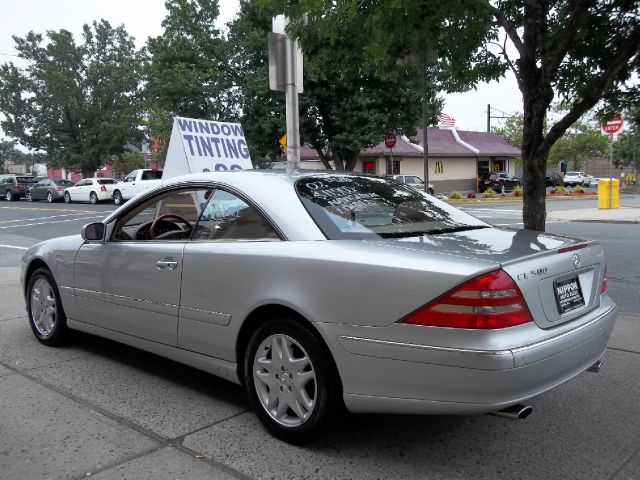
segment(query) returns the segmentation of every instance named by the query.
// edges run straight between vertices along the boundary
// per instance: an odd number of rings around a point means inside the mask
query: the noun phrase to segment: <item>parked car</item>
[[[555,172],[546,172],[545,175],[545,186],[550,186],[552,187],[559,186],[563,185],[563,179],[561,175],[559,173]]]
[[[50,203],[63,200],[64,198],[64,193],[65,189],[74,185],[71,181],[63,179],[59,179],[44,177],[46,178],[40,180],[33,186],[28,189],[26,193],[26,199],[29,201],[46,200]]]
[[[587,186],[591,188],[597,188],[599,183],[599,178],[589,175]]]
[[[569,186],[584,185],[587,178],[586,173],[577,171],[571,171],[564,174],[563,180],[564,186]]]
[[[418,176],[412,175],[391,175],[391,177],[399,181],[417,189],[424,191],[424,180]],[[434,195],[435,192],[433,184],[429,183],[428,188],[428,194]]]
[[[162,179],[163,171],[154,169],[138,169],[131,172],[121,181],[114,187],[112,195],[114,203],[120,205],[142,192],[151,188],[158,186],[162,183]]]
[[[497,411],[523,419],[532,409],[520,403],[567,381],[600,362],[614,324],[616,306],[607,294],[604,252],[600,244],[535,231],[498,229],[429,195],[387,178],[341,172],[288,172],[255,170],[202,173],[177,177],[133,199],[101,221],[84,226],[81,234],[48,240],[31,247],[23,256],[21,278],[27,304],[28,320],[36,338],[45,345],[59,345],[71,329],[86,331],[162,355],[243,385],[258,417],[275,436],[294,443],[312,440],[344,404],[352,412],[447,414],[477,414]]]
[[[503,193],[508,191],[512,191],[515,187],[520,185],[520,178],[512,175],[507,172],[492,172],[494,173],[484,172],[480,178],[478,187],[480,194],[490,188],[491,188],[498,193]]]
[[[64,194],[64,199],[66,203],[79,202],[89,202],[95,204],[101,201],[111,200],[114,187],[118,183],[110,178],[87,178],[79,181],[74,186],[66,188]]]
[[[37,181],[34,176],[28,175],[7,175],[0,179],[0,198],[3,198],[8,201],[17,200],[26,196],[26,193],[29,187],[33,186]]]

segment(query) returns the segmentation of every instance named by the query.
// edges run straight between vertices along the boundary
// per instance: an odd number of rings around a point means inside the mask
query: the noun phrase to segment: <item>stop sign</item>
[[[602,121],[601,126],[602,130],[607,134],[614,134],[618,132],[622,128],[623,124],[623,117],[620,115],[615,115],[613,118],[607,121]]]
[[[396,135],[393,133],[389,133],[386,138],[385,141],[385,146],[390,149],[391,149],[395,146],[396,142]]]

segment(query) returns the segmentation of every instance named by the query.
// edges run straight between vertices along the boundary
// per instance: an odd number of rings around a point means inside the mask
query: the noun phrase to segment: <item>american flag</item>
[[[440,113],[438,116],[438,124],[445,127],[455,127],[455,119],[452,117],[444,113]]]

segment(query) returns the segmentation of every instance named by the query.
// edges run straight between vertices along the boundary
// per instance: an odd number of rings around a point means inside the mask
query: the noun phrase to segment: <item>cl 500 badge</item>
[[[542,267],[540,268],[517,274],[517,279],[520,281],[537,276],[545,275],[548,271],[548,267]]]

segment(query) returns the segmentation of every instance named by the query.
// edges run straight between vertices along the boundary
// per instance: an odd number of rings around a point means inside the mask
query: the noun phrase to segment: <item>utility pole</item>
[[[508,117],[507,113],[496,108],[491,106],[490,104],[487,104],[487,133],[491,133],[491,119],[507,119]],[[502,114],[502,116],[493,116],[491,115],[491,111],[492,109]]]
[[[429,192],[429,179],[428,156],[428,88],[427,70],[428,66],[437,63],[438,57],[436,51],[429,47],[427,47],[421,56],[421,76],[422,98],[422,119],[423,141],[423,156],[424,178],[424,191]]]

